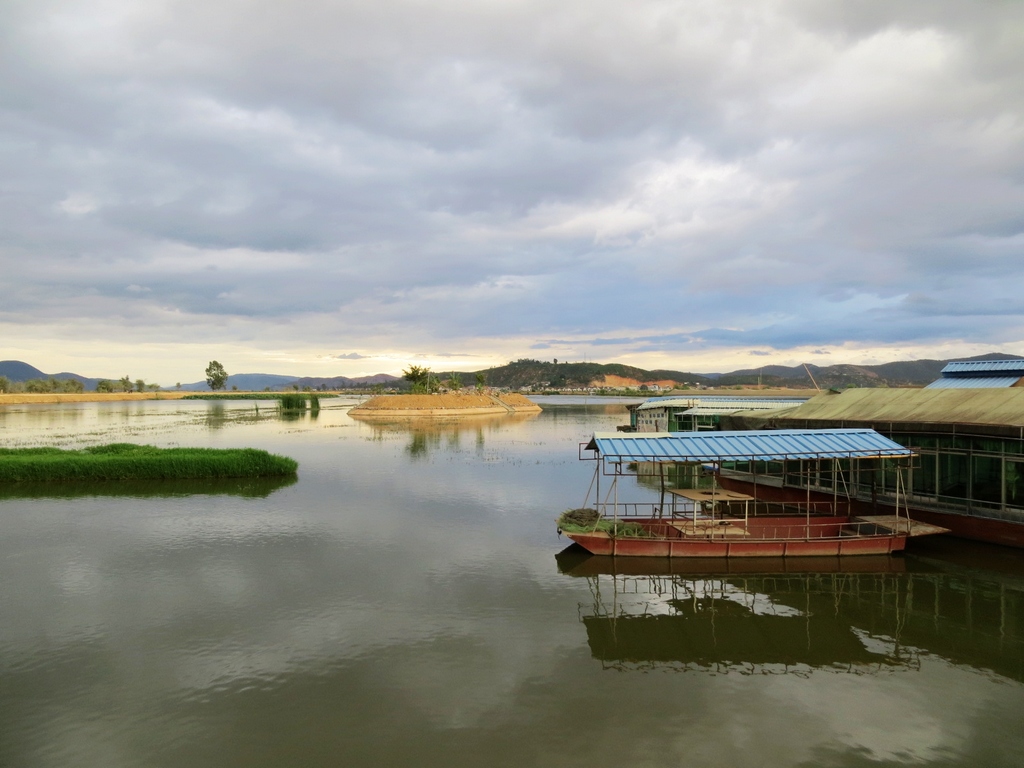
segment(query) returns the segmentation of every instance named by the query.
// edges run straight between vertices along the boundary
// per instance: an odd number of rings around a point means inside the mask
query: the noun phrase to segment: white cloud
[[[174,327],[208,327],[200,338],[232,345],[257,362],[285,325],[302,325],[311,348],[342,346],[390,356],[404,349],[447,349],[459,354],[517,357],[540,340],[659,337],[658,350],[624,341],[615,356],[676,355],[669,367],[688,368],[696,332],[707,354],[770,348],[788,356],[801,349],[910,348],[925,350],[998,343],[1010,352],[1024,344],[1024,310],[1010,288],[1020,282],[1024,200],[1024,10],[1010,4],[970,9],[958,2],[847,7],[840,3],[539,2],[472,4],[462,2],[308,3],[301,8],[247,0],[225,5],[108,0],[86,6],[54,0],[12,7],[6,26],[11,60],[0,117],[2,263],[3,315],[19,333],[60,351],[111,316],[132,318],[135,348],[154,365]],[[613,350],[605,342],[584,350],[594,359]]]

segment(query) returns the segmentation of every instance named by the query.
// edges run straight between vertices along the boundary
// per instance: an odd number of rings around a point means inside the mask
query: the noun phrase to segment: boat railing
[[[625,523],[640,520],[649,535],[674,539],[729,539],[737,541],[830,540],[880,538],[909,533],[909,522],[895,518],[883,525],[876,520],[856,520],[845,514],[833,514],[832,506],[823,502],[811,502],[809,506],[821,508],[809,516],[805,505],[775,504],[759,505],[759,513],[746,515],[693,513],[659,514],[660,508],[656,503],[631,502],[618,504],[616,509],[599,510],[606,519],[617,519]],[[635,528],[627,534],[619,534],[623,538],[636,538]]]
[[[597,510],[604,518],[649,518],[671,520],[731,520],[772,516],[784,516],[789,517],[833,515],[849,516],[848,506],[843,499],[837,504],[831,501],[781,502],[753,500],[746,504],[742,502],[730,502],[724,499],[720,502],[684,507],[668,502],[664,504],[656,502],[610,502],[597,504]]]

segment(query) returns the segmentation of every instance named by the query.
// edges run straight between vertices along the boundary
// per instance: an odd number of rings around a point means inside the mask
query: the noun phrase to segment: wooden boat
[[[830,557],[850,555],[883,555],[903,550],[909,537],[941,533],[947,529],[910,520],[898,497],[893,515],[856,515],[852,497],[839,494],[837,482],[831,499],[808,491],[804,500],[779,499],[776,486],[764,482],[770,466],[785,467],[787,462],[834,462],[859,471],[901,472],[914,454],[908,449],[869,429],[835,429],[730,432],[595,434],[589,443],[581,444],[580,459],[596,461],[594,477],[582,509],[569,511],[559,519],[559,530],[594,555],[658,557]],[[661,479],[659,501],[623,502],[619,500],[620,478],[640,475]],[[749,493],[720,488],[717,478],[723,466],[754,468]],[[667,487],[665,466],[678,483],[680,466],[701,469],[689,474],[698,486],[702,482],[710,487]],[[601,499],[601,478],[611,478],[610,487]],[[764,493],[758,494],[758,466],[763,469],[760,476]],[[596,488],[594,508],[586,506]]]

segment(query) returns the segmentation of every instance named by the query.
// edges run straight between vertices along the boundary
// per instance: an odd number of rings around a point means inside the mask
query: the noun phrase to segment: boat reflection
[[[934,658],[1024,682],[1024,582],[1019,573],[983,571],[932,558],[892,557],[835,558],[823,563],[775,558],[701,562],[667,558],[655,563],[637,563],[638,558],[593,557],[572,546],[557,556],[560,572],[588,580],[592,601],[579,607],[592,655],[607,668],[640,670],[653,668],[740,674],[809,674],[824,671],[861,674],[918,670],[923,659]]]

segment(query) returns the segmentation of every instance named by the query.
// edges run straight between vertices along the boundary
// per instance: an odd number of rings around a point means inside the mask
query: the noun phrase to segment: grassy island
[[[293,459],[254,449],[164,448],[142,445],[119,443],[73,450],[49,448],[0,449],[0,484],[99,481],[176,480],[217,478],[245,478],[295,475],[298,465]]]

